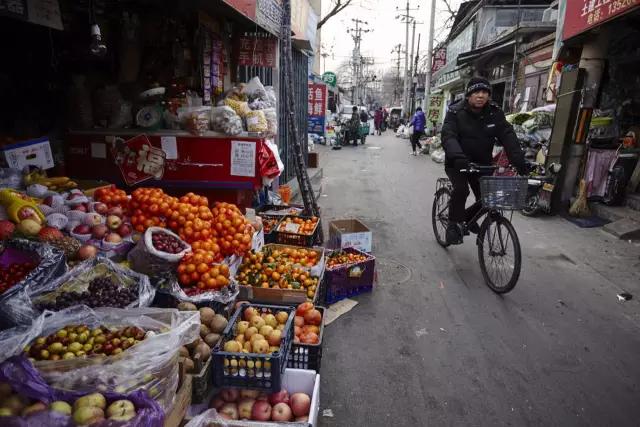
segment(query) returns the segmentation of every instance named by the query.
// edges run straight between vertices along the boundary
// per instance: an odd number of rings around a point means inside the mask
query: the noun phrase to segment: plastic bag
[[[267,120],[263,111],[259,110],[251,111],[246,114],[247,130],[250,132],[267,132],[269,128]]]
[[[5,328],[11,327],[21,323],[30,322],[32,317],[25,317],[22,312],[24,303],[28,298],[29,293],[43,288],[56,278],[64,274],[67,268],[64,253],[48,245],[23,239],[13,239],[5,243],[6,250],[0,255],[0,268],[4,268],[16,260],[17,253],[24,252],[36,254],[40,261],[39,265],[33,270],[19,283],[0,295],[0,327]]]
[[[242,120],[230,106],[220,106],[212,109],[211,113],[212,125],[212,129],[230,135],[237,135],[243,132]]]
[[[137,326],[147,331],[154,331],[153,335],[115,356],[79,358],[54,361],[40,361],[33,363],[47,383],[60,391],[68,391],[84,393],[99,392],[111,392],[126,393],[140,389],[144,389],[166,410],[172,407],[178,383],[178,351],[180,347],[196,340],[200,334],[200,312],[182,312],[170,309],[143,308],[121,309],[108,308],[92,309],[85,306],[76,306],[54,313],[46,311],[27,326],[21,326],[0,332],[0,361],[21,354],[24,348],[39,337],[49,335],[69,325],[85,325],[92,329],[101,325],[115,327]]]
[[[435,150],[430,155],[432,160],[437,163],[443,163],[445,160],[445,153],[444,149],[440,148],[439,148]]]
[[[242,118],[246,117],[247,113],[251,112],[247,102],[243,101],[239,101],[231,98],[227,98],[223,101],[225,105],[233,109],[236,114]]]
[[[143,236],[129,253],[127,258],[130,263],[132,269],[136,271],[152,277],[157,277],[174,271],[180,261],[187,253],[191,252],[191,246],[180,239],[178,235],[166,229],[158,227],[150,227],[145,232]],[[179,240],[185,249],[176,254],[159,251],[153,246],[152,237],[154,232],[164,233],[173,237]]]
[[[242,91],[243,94],[247,95],[249,99],[267,99],[267,93],[265,88],[258,76],[255,76],[245,85]]]
[[[272,86],[268,86],[265,89],[266,98],[263,100],[268,103],[271,108],[277,108],[277,98],[275,90],[276,89]]]
[[[15,356],[0,364],[0,382],[8,383],[12,387],[13,391],[23,397],[49,404],[54,401],[65,401],[71,404],[77,399],[85,395],[85,393],[67,392],[54,389],[47,384],[39,373],[25,357]],[[144,392],[136,391],[128,394],[110,393],[103,394],[108,403],[118,400],[126,399],[132,402],[136,409],[136,416],[125,424],[129,427],[162,427],[164,423],[164,412],[160,406]],[[3,417],[3,425],[8,426],[33,427],[71,427],[75,425],[71,417],[61,413],[48,410],[44,410],[26,417]]]
[[[263,110],[267,123],[267,130],[266,132],[268,137],[275,137],[278,131],[278,119],[277,112],[275,108],[269,108]]]
[[[103,257],[97,257],[77,265],[73,270],[42,287],[32,292],[28,288],[26,294],[28,300],[22,301],[18,307],[11,307],[17,317],[30,321],[40,315],[42,311],[37,307],[52,301],[62,291],[83,291],[87,289],[89,281],[96,277],[110,276],[122,287],[132,287],[137,288],[138,298],[126,308],[145,307],[151,306],[155,295],[155,289],[151,286],[149,278],[130,269],[124,268]]]

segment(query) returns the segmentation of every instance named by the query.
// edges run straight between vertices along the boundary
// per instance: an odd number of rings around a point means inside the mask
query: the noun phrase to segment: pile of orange
[[[178,268],[178,272],[179,282],[186,287],[193,287],[195,292],[209,290],[219,290],[229,285],[229,275],[230,277],[229,267],[225,264],[215,264],[214,252],[198,249],[192,253],[184,257]]]
[[[99,202],[106,204],[109,208],[116,207],[121,207],[126,210],[128,206],[129,200],[127,195],[125,191],[117,188],[113,186],[100,188],[95,191],[94,195],[94,199]]]
[[[278,227],[278,231],[283,232],[287,232],[295,234],[306,235],[312,235],[316,229],[319,219],[315,216],[310,218],[294,217],[288,216],[282,221]],[[287,224],[295,224],[299,226],[296,232],[287,231]]]

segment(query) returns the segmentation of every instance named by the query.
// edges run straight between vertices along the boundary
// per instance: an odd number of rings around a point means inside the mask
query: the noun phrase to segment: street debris
[[[619,301],[628,301],[632,299],[633,297],[630,293],[624,292],[617,294],[617,296]]]
[[[349,299],[344,299],[334,304],[326,311],[325,318],[325,326],[331,323],[341,316],[352,310],[359,302]]]
[[[415,332],[416,337],[420,337],[424,335],[428,335],[426,328],[421,329],[416,331]]]
[[[325,417],[329,417],[333,418],[334,416],[333,411],[330,409],[325,409],[324,411],[323,409],[322,416]]]

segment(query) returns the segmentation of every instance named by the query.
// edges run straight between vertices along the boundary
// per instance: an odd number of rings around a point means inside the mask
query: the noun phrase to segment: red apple
[[[239,415],[237,405],[234,403],[225,403],[220,409],[219,413],[221,417],[231,420],[237,420],[239,419]]]
[[[48,206],[53,207],[54,199],[52,195],[48,196],[43,200],[43,204],[47,205]]]
[[[270,395],[269,396],[269,402],[273,405],[275,405],[279,403],[289,403],[289,394],[287,390],[283,389]]]
[[[300,316],[295,316],[294,321],[294,325],[298,327],[303,327],[305,322],[304,319],[304,317]]]
[[[103,224],[98,224],[100,225],[95,225],[92,229],[92,236],[97,239],[102,239],[107,234],[108,230],[107,226]]]
[[[93,210],[97,213],[101,215],[106,215],[109,209],[107,205],[103,203],[99,202],[97,202],[93,204]]]
[[[118,228],[122,224],[122,220],[119,216],[113,215],[109,215],[106,219],[106,223],[109,228],[113,230]]]
[[[120,236],[125,237],[129,236],[132,232],[132,228],[129,224],[123,223],[118,227],[116,231]]]
[[[278,330],[275,330],[271,332],[267,338],[267,340],[270,346],[272,346],[276,347],[280,346],[282,339],[282,332]]]
[[[209,407],[212,408],[216,409],[218,412],[226,402],[219,396],[221,395],[216,395],[212,400],[210,403]]]
[[[244,398],[239,401],[238,405],[239,419],[251,419],[252,413],[252,409],[256,400],[251,398]]]
[[[69,195],[68,199],[71,200],[73,200],[77,198],[85,196],[81,193],[83,192],[73,192]]]
[[[304,316],[306,312],[313,309],[314,307],[312,303],[310,302],[304,302],[300,304],[299,304],[296,309],[296,315],[299,316]]]
[[[292,420],[292,411],[288,404],[283,402],[280,402],[273,406],[272,413],[272,421],[282,421],[286,422]]]
[[[91,228],[89,227],[90,226],[85,224],[81,224],[77,226],[71,231],[76,234],[83,235],[90,234],[91,232]]]
[[[307,394],[303,393],[294,393],[290,399],[290,405],[293,413],[296,417],[308,415],[310,410],[311,400]]]
[[[322,315],[320,311],[314,308],[308,311],[304,314],[304,320],[306,324],[315,325],[320,325],[322,320]]]
[[[251,419],[257,421],[266,421],[270,420],[271,416],[272,408],[270,404],[265,401],[259,400],[254,403],[251,415]]]
[[[228,389],[223,389],[220,394],[220,395],[224,401],[228,402],[235,402],[238,400],[239,396],[239,391],[236,389],[226,388]]]
[[[111,232],[113,233],[109,233],[104,239],[106,242],[111,243],[116,243],[114,244],[120,243],[122,242],[122,238],[119,234],[115,233]]]
[[[256,400],[268,401],[268,395],[264,392],[260,392]]]
[[[116,216],[122,218],[123,216],[123,209],[120,207],[118,206],[110,208],[107,212],[107,214],[111,216]]]
[[[0,223],[0,240],[2,240],[9,239],[13,234],[16,228],[14,223],[8,220],[1,220]]]
[[[81,204],[77,204],[73,209],[73,210],[83,212],[87,212],[87,210],[85,206]]]

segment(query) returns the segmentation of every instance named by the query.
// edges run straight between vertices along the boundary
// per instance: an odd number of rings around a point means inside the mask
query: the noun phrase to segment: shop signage
[[[563,31],[563,40],[566,40],[600,25],[616,17],[629,12],[634,9],[640,7],[640,0],[568,0],[566,3],[566,8]]]
[[[27,20],[28,18],[27,0],[0,0],[0,16],[8,16],[14,18],[23,20]]]
[[[325,117],[327,101],[327,85],[322,83],[308,83],[308,132],[324,136]]]
[[[441,93],[437,95],[430,95],[428,102],[427,121],[430,123],[436,122],[438,124],[441,120],[441,114],[444,101],[444,97]]]
[[[119,140],[112,148],[112,154],[125,182],[129,187],[152,178],[159,179],[163,178],[166,154],[162,149],[153,146],[146,135],[140,135],[126,141]]]
[[[59,30],[63,30],[63,24],[58,0],[0,0],[0,16],[6,16],[17,19]]]
[[[237,61],[238,65],[245,66],[268,67],[272,68],[276,67],[276,56],[277,40],[274,38],[260,38],[243,36],[239,38],[236,51],[237,53]]]
[[[224,0],[224,2],[236,10],[249,18],[253,20],[256,16],[256,0]]]
[[[435,50],[434,52],[431,72],[434,73],[438,71],[443,68],[446,64],[447,52],[446,48],[443,47]]]
[[[325,72],[322,76],[322,80],[328,85],[332,87],[336,87],[337,83],[337,75],[333,72]]]

